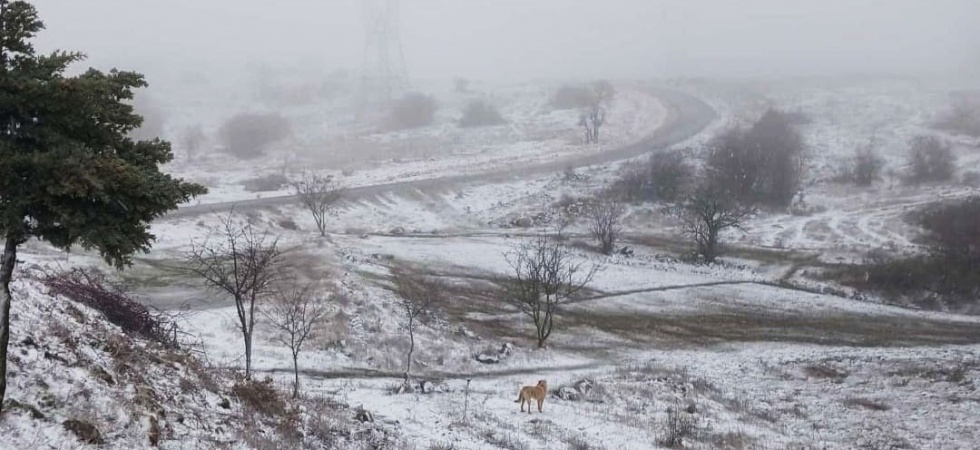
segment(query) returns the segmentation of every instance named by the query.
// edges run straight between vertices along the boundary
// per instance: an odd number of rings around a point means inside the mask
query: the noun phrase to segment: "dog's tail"
[[[518,399],[513,402],[516,403],[520,403],[522,401],[523,397],[523,396],[520,392],[519,395]]]

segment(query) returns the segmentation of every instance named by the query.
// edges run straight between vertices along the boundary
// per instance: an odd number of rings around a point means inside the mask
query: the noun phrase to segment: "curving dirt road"
[[[488,171],[480,174],[448,176],[358,187],[347,189],[344,194],[348,200],[370,197],[389,192],[478,183],[490,183],[506,181],[543,173],[556,172],[570,167],[574,168],[590,166],[639,156],[652,150],[676,144],[694,136],[710,124],[716,117],[715,111],[701,100],[682,92],[665,89],[652,89],[652,93],[664,102],[668,110],[668,115],[663,125],[655,132],[639,142],[600,153],[561,159],[544,163],[528,165],[517,168],[510,167]],[[296,195],[272,197],[187,206],[164,216],[161,220],[191,217],[208,213],[226,211],[234,207],[238,212],[295,202]]]

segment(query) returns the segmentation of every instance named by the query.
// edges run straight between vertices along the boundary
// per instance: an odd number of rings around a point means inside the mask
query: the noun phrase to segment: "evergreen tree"
[[[97,251],[105,261],[120,269],[129,265],[135,252],[148,252],[154,237],[148,230],[151,221],[195,196],[206,192],[205,188],[159,172],[159,165],[172,160],[171,144],[159,139],[135,141],[127,136],[143,122],[131,105],[134,90],[147,85],[139,73],[113,70],[107,73],[92,69],[78,76],[66,76],[68,65],[85,59],[83,54],[57,51],[49,55],[38,55],[29,41],[44,27],[34,6],[24,1],[0,0],[0,231],[4,244],[0,265],[0,406],[5,395],[7,350],[10,332],[10,307],[12,299],[9,287],[14,273],[18,246],[33,237],[65,250],[76,244]]]

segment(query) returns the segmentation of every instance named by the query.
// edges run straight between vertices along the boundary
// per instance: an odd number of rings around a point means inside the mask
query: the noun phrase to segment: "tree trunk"
[[[299,394],[299,386],[298,357],[298,353],[294,351],[293,355],[294,369],[294,382],[292,398],[294,399],[298,398]]]
[[[0,411],[4,402],[6,390],[7,362],[7,353],[10,334],[10,310],[12,299],[10,288],[10,284],[16,263],[16,251],[20,241],[15,236],[7,236],[3,253],[0,259]]]
[[[246,335],[245,339],[246,351],[246,380],[251,380],[252,339],[254,333],[255,315],[255,293],[253,292],[250,298],[248,323],[245,331]]]
[[[252,330],[243,330],[244,337],[245,351],[245,357],[246,361],[245,368],[245,379],[250,381],[251,377],[251,366],[252,344]]]
[[[409,323],[410,347],[406,364],[406,376],[410,374],[411,368],[412,358],[414,350],[414,320],[410,318]]]

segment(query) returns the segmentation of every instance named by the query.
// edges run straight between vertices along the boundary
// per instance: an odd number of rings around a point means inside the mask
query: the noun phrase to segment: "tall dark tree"
[[[205,188],[161,173],[158,166],[173,159],[170,144],[159,139],[135,141],[127,136],[143,122],[132,108],[133,90],[146,86],[143,76],[137,73],[113,70],[107,73],[92,69],[78,76],[65,76],[68,66],[85,58],[80,53],[56,52],[49,55],[38,55],[29,41],[44,27],[34,6],[24,1],[0,0],[0,233],[5,243],[0,261],[0,405],[6,390],[6,355],[10,332],[11,281],[14,273],[18,246],[32,238],[45,241],[58,248],[67,249],[76,244],[98,251],[102,258],[119,269],[129,265],[133,254],[148,251],[155,237],[148,230],[151,221],[195,196],[206,192]]]

